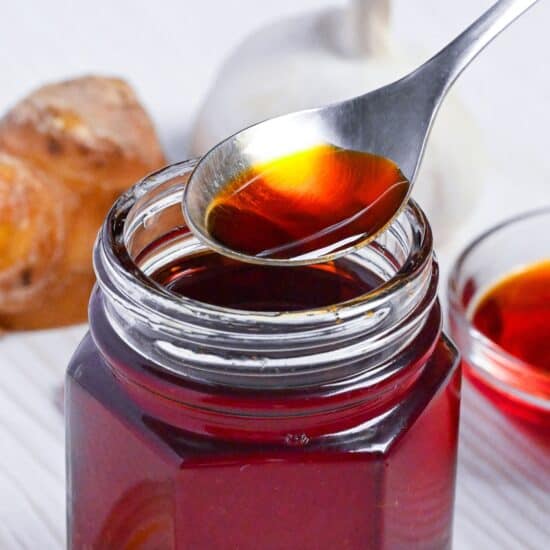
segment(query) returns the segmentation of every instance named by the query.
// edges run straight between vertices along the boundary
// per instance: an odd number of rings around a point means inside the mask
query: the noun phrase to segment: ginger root
[[[148,173],[162,166],[165,159],[151,122],[129,85],[119,79],[91,76],[43,86],[17,104],[0,121],[0,327],[14,329],[57,326],[85,320],[88,296],[94,281],[91,262],[92,246],[101,223],[111,205],[120,193]]]
[[[40,294],[51,279],[60,263],[65,237],[62,192],[60,186],[13,156],[0,152],[0,312],[16,312],[23,308]]]

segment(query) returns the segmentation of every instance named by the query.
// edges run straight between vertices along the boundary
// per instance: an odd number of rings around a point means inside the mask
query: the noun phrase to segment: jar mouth
[[[541,369],[511,354],[476,328],[472,319],[477,306],[484,293],[502,278],[527,265],[550,258],[550,250],[545,242],[550,228],[550,206],[524,213],[509,219],[485,231],[466,247],[454,263],[448,283],[448,295],[451,330],[465,361],[474,374],[496,390],[516,400],[537,408],[550,411],[550,376]],[[478,257],[483,257],[482,261],[478,263]],[[530,242],[530,246],[525,246],[525,242]]]
[[[412,199],[390,228],[369,245],[349,255],[364,268],[376,269],[383,280],[381,285],[353,299],[323,307],[293,311],[248,311],[209,304],[173,293],[152,280],[138,263],[138,257],[148,246],[158,221],[181,227],[184,222],[180,204],[185,184],[198,160],[190,160],[171,165],[143,179],[119,198],[110,211],[98,238],[94,253],[94,264],[109,320],[124,341],[148,356],[161,354],[178,371],[177,364],[200,364],[216,371],[231,370],[231,361],[238,369],[263,378],[268,373],[311,373],[318,368],[323,371],[330,370],[333,364],[346,360],[351,363],[368,349],[371,354],[381,356],[385,346],[387,354],[402,348],[417,334],[436,300],[437,288],[437,270],[434,266],[431,230],[424,214]],[[145,347],[135,342],[145,339],[145,331],[153,331],[157,337]],[[177,253],[177,247],[166,246],[165,257]]]
[[[277,321],[287,318],[293,320],[301,316],[308,317],[323,316],[335,308],[344,309],[369,301],[379,301],[394,295],[407,287],[418,275],[422,269],[431,259],[433,243],[431,230],[423,212],[414,200],[410,200],[405,210],[406,217],[416,221],[417,225],[411,239],[410,251],[405,261],[392,277],[375,288],[352,299],[327,306],[295,311],[250,311],[213,305],[170,292],[146,275],[135,262],[135,258],[128,252],[128,244],[137,223],[142,223],[132,211],[138,202],[151,190],[168,177],[176,176],[183,169],[193,170],[199,159],[193,159],[171,165],[151,174],[120,196],[109,213],[99,238],[107,247],[104,251],[108,253],[108,258],[112,263],[131,275],[130,281],[135,290],[145,290],[175,303],[221,313],[238,316],[242,314],[264,317],[268,320],[276,317]]]

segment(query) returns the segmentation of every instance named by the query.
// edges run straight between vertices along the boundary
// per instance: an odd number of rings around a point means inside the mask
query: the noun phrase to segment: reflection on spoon
[[[383,157],[324,144],[270,161],[254,165],[231,180],[215,197],[206,213],[205,225],[212,238],[234,251],[261,258],[298,258],[322,256],[361,244],[373,238],[392,219],[403,204],[410,188],[409,183],[395,163]]]

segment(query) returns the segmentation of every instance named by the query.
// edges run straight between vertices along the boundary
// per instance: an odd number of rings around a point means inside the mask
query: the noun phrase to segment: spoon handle
[[[502,31],[539,0],[499,0],[488,10],[462,33],[443,49],[416,71],[416,76],[433,79],[440,84],[439,89],[439,95],[441,99],[461,73],[480,52]],[[422,74],[427,72],[431,75]]]

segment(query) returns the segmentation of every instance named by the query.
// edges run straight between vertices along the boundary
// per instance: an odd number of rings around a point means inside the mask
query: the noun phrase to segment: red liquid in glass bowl
[[[489,230],[474,241],[459,257],[451,273],[449,284],[449,308],[451,332],[462,354],[465,373],[474,386],[521,427],[550,439],[550,349],[548,345],[550,333],[550,272],[548,236],[550,229],[550,209],[544,208],[517,216]]]
[[[503,385],[490,387],[476,371],[467,367],[466,371],[476,386],[499,407],[515,416],[538,424],[540,430],[544,423],[550,438],[550,414],[541,404],[550,401],[550,262],[546,261],[530,265],[507,275],[487,290],[473,309],[472,325],[500,349],[502,353],[497,352],[493,360],[493,374],[502,380]],[[531,395],[534,401],[524,398]]]
[[[504,278],[487,291],[475,308],[473,316],[473,325],[488,338],[510,354],[524,361],[540,371],[541,375],[550,375],[550,261],[531,265]]]

